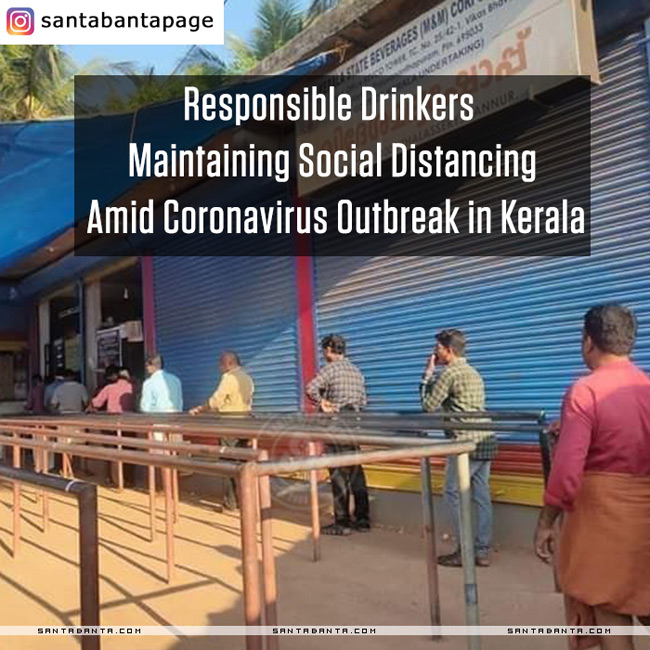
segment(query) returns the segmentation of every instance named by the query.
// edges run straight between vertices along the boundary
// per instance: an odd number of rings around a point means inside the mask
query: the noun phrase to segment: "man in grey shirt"
[[[53,394],[58,387],[64,383],[64,379],[61,373],[58,373],[54,376],[46,377],[44,395],[44,402],[45,408],[48,413],[52,413],[54,410],[51,403]]]
[[[64,374],[64,381],[54,389],[50,403],[53,411],[59,414],[74,414],[83,413],[88,404],[89,400],[87,389],[84,385],[77,381],[76,372],[67,369]]]
[[[77,380],[77,376],[75,372],[67,369],[64,374],[64,380],[53,392],[50,404],[53,412],[57,414],[66,415],[83,413],[89,402],[89,397],[86,387]],[[74,477],[71,460],[67,453],[62,454],[62,472],[65,477],[70,478]],[[57,440],[70,445],[72,439],[64,437]]]

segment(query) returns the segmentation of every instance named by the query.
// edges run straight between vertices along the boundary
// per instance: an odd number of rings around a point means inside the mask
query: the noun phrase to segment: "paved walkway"
[[[101,586],[102,623],[109,625],[240,625],[242,621],[241,578],[238,517],[215,512],[214,504],[200,499],[181,505],[181,518],[176,530],[177,579],[171,586],[165,583],[163,503],[160,499],[158,542],[149,543],[147,497],[141,492],[100,489]],[[293,520],[295,513],[281,514],[275,522],[275,546],[278,557],[280,622],[284,624],[424,625],[428,623],[422,540],[417,536],[382,530],[346,538],[323,538],[323,559],[318,565],[312,562],[308,527]],[[41,531],[40,506],[35,493],[27,488],[24,498],[23,541],[17,558],[11,558],[11,491],[6,485],[0,488],[0,625],[62,625],[79,623],[76,514],[75,502],[59,496],[51,496],[51,529],[47,534]],[[496,625],[557,624],[562,622],[562,598],[553,592],[551,574],[527,550],[499,552],[492,567],[478,573],[482,623]],[[466,648],[465,638],[450,638],[437,643],[421,637],[384,637],[281,638],[281,650],[348,648],[356,650],[422,650]],[[241,650],[242,638],[103,637],[102,650]],[[461,572],[453,569],[440,570],[444,623],[452,625],[463,624]],[[0,646],[28,650],[65,650],[79,647],[75,639],[56,637],[2,637]],[[483,638],[483,649],[519,648],[553,650],[567,647],[563,638]]]

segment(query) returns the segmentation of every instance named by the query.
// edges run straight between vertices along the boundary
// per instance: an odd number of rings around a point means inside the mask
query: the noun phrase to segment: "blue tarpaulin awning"
[[[75,221],[74,190],[74,119],[63,119],[50,121],[0,124],[0,273],[47,244],[73,226]],[[317,55],[274,77],[265,77],[229,87],[227,92],[247,92],[262,93],[285,92],[296,82],[292,77],[306,75],[329,62],[330,53]],[[166,122],[165,115],[177,115],[179,101],[139,109],[135,122],[135,136],[155,142],[157,129]],[[178,126],[177,143],[179,148],[190,148],[205,142],[219,132],[234,126],[234,122],[175,122]],[[88,117],[95,130],[108,140],[122,139],[128,146],[134,122],[134,115]],[[102,205],[107,205],[138,184],[137,178],[116,185],[114,175],[106,174],[106,182],[96,197]]]

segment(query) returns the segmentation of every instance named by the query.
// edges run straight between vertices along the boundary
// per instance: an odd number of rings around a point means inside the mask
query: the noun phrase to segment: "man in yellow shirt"
[[[222,376],[220,382],[214,393],[203,405],[192,408],[189,412],[192,415],[209,412],[213,412],[233,414],[249,414],[252,410],[252,402],[254,390],[254,384],[252,379],[243,369],[238,355],[234,352],[225,351],[221,354],[220,365]]]
[[[190,409],[189,414],[196,415],[203,413],[215,412],[219,413],[247,415],[251,413],[254,390],[254,382],[241,366],[240,358],[235,352],[225,351],[221,354],[220,365],[222,375],[219,385],[213,394],[205,404]],[[229,510],[235,510],[237,506],[236,484],[234,479],[229,479],[224,500],[224,507]],[[231,438],[226,438],[221,441],[224,446],[234,446],[247,447],[249,442],[245,439],[235,440]]]

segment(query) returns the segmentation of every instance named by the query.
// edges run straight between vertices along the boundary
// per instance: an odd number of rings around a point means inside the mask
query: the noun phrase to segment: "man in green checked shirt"
[[[472,367],[465,358],[466,338],[461,331],[454,329],[445,329],[436,334],[436,346],[428,361],[421,383],[420,391],[422,407],[425,412],[432,412],[439,408],[446,412],[475,412],[485,410],[485,392],[483,380],[477,370]],[[497,450],[496,438],[491,431],[445,431],[447,436],[459,440],[470,440],[478,443],[470,461],[472,499],[477,506],[478,524],[475,539],[476,565],[487,567],[490,563],[489,555],[492,537],[492,508],[489,485],[490,467]],[[460,525],[459,496],[455,457],[447,461],[444,494],[444,499],[451,512],[456,532],[456,540],[460,539],[459,529]],[[444,566],[462,567],[460,549],[452,553],[438,557],[438,563]],[[436,375],[436,365],[444,365],[443,369]],[[459,417],[458,422],[466,421]]]

